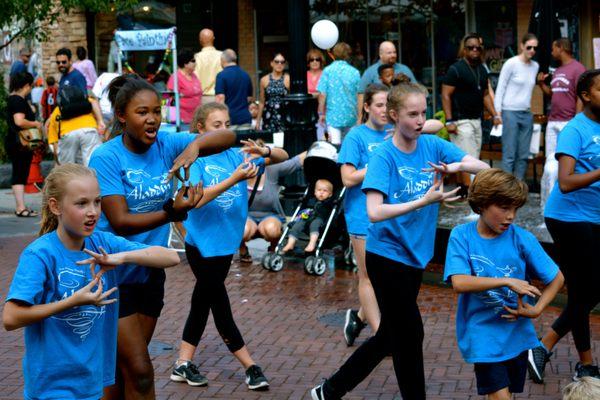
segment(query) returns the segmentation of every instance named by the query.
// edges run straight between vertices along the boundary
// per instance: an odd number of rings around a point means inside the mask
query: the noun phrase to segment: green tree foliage
[[[139,0],[0,0],[0,26],[11,31],[10,41],[0,44],[0,50],[18,38],[29,39],[35,38],[42,41],[47,38],[50,33],[51,26],[60,16],[76,8],[81,8],[90,12],[97,12],[120,11],[130,9]]]

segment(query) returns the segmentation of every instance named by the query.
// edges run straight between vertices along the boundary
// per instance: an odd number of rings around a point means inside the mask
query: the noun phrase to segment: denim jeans
[[[503,124],[502,135],[502,169],[507,172],[513,174],[519,179],[524,180],[530,151],[530,145],[533,128],[533,114],[529,111],[520,111],[502,110],[502,117]]]

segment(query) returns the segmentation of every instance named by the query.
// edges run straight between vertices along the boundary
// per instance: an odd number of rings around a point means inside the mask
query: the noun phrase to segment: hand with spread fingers
[[[251,162],[245,162],[240,164],[237,168],[232,174],[232,178],[237,182],[244,180],[250,179],[256,176],[259,170],[258,166]]]
[[[458,200],[461,197],[456,195],[456,194],[460,188],[457,188],[453,190],[448,192],[444,192],[443,174],[439,175],[436,172],[434,175],[434,183],[425,194],[423,197],[427,204],[432,204],[438,202],[450,202]]]
[[[89,264],[92,275],[94,279],[100,279],[106,270],[107,271],[113,269],[117,266],[125,263],[124,258],[121,253],[110,254],[105,251],[103,247],[99,247],[101,254],[92,251],[88,249],[83,250],[86,254],[90,255],[90,258],[76,262],[76,264],[81,265]],[[96,272],[96,265],[100,266],[100,271]]]
[[[108,297],[116,291],[118,287],[114,287],[106,291],[103,291],[103,285],[101,275],[99,274],[91,280],[89,284],[76,291],[72,296],[72,301],[78,305],[89,305],[102,306],[114,303],[118,299],[108,299]],[[92,291],[92,289],[97,286],[96,291]]]
[[[202,198],[204,194],[203,183],[201,182],[194,186],[195,185],[184,186],[180,188],[175,197],[173,205],[174,210],[178,213],[186,212],[195,208]]]
[[[528,303],[523,301],[521,294],[518,298],[518,305],[516,309],[512,309],[507,306],[504,306],[504,309],[511,315],[515,317],[515,319],[519,317],[523,317],[532,319],[536,318],[540,315],[542,310],[538,309],[539,308]]]
[[[435,164],[429,161],[428,162],[431,168],[423,168],[422,171],[425,172],[433,172],[443,174],[450,174],[460,172],[459,165],[461,164],[457,163],[447,164],[443,162],[438,163],[440,164]]]
[[[246,158],[245,156],[246,162],[256,158],[263,157],[267,157],[270,153],[270,149],[266,146],[261,146],[251,139],[247,139],[249,140],[244,140],[240,142],[243,146],[240,151],[246,154]]]

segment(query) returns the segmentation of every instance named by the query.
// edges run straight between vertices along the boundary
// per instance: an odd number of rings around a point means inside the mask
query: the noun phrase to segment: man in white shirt
[[[203,95],[202,98],[202,104],[215,101],[215,86],[217,74],[222,70],[221,61],[221,56],[222,52],[216,49],[214,45],[215,36],[213,31],[209,29],[202,29],[199,34],[199,41],[202,48],[201,51],[195,54],[196,65],[195,72],[201,82]]]

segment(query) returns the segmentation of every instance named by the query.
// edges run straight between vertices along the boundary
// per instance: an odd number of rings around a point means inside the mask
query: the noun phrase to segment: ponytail
[[[57,229],[58,225],[58,217],[50,210],[49,201],[52,198],[60,202],[64,195],[68,182],[75,178],[87,176],[96,177],[94,171],[84,166],[77,164],[64,164],[54,168],[46,178],[43,189],[41,226],[38,235],[41,236]]]

